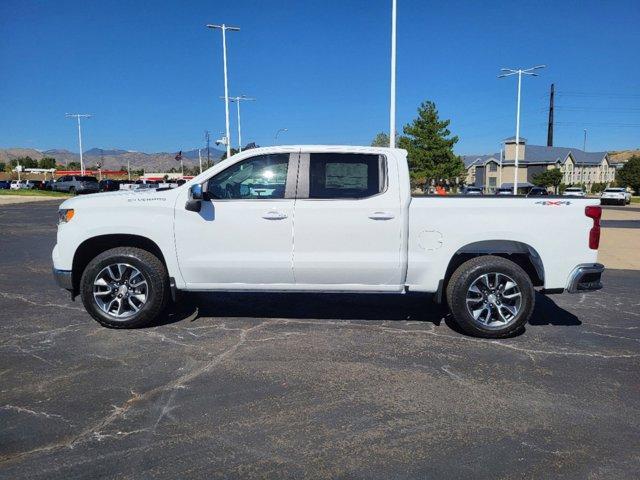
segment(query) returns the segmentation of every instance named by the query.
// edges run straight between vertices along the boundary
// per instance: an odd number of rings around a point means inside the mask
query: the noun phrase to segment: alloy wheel
[[[124,263],[114,263],[103,268],[96,276],[93,283],[93,294],[95,302],[102,311],[114,319],[123,320],[136,314],[147,302],[149,289],[147,281],[141,271],[132,265]]]
[[[522,305],[522,293],[517,283],[510,277],[502,273],[492,272],[480,275],[471,284],[467,291],[466,300],[467,309],[473,320],[485,328],[501,328],[510,323],[517,317]]]

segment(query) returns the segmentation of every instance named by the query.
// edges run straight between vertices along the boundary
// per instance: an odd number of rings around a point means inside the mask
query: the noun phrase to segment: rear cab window
[[[301,181],[308,180],[308,185],[303,185],[298,192],[298,197],[313,199],[360,199],[370,197],[384,192],[386,188],[386,160],[383,155],[371,154],[339,153],[310,153],[309,157],[308,178]]]

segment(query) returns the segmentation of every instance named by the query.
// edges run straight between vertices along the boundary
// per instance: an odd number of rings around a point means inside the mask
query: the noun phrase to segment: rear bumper
[[[64,270],[60,270],[53,267],[53,273],[54,279],[57,285],[62,288],[71,291],[73,290],[72,271]]]
[[[591,264],[582,264],[577,266],[570,275],[566,290],[569,293],[577,293],[602,289],[601,276],[604,270],[604,265],[597,263]]]

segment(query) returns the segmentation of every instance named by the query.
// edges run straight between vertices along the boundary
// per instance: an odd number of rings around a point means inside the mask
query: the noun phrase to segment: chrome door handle
[[[394,214],[390,212],[385,212],[377,211],[369,215],[369,218],[373,220],[389,220],[395,218]]]
[[[277,220],[286,219],[287,215],[283,213],[276,211],[270,211],[265,213],[262,217],[263,218],[269,220]]]

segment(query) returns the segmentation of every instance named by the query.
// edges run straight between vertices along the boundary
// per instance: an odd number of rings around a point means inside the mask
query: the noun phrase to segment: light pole
[[[242,96],[229,97],[229,101],[236,103],[237,107],[237,117],[238,139],[238,151],[241,152],[242,150],[241,121],[240,108],[240,101],[254,101],[257,99],[248,97],[241,95]],[[225,97],[219,97],[223,99]]]
[[[81,175],[84,175],[83,150],[82,143],[81,118],[89,118],[93,116],[90,114],[72,114],[68,113],[64,115],[67,118],[77,118],[78,133],[80,156]]]
[[[501,71],[506,72],[497,77],[501,78],[518,74],[517,102],[516,123],[516,136],[515,157],[514,180],[513,194],[517,195],[518,176],[519,154],[520,126],[520,115],[521,93],[521,85],[522,75],[538,76],[539,75],[533,71],[546,67],[546,65],[541,65],[525,69],[514,69],[502,68]]]
[[[499,184],[498,188],[500,188],[502,184],[502,178],[503,158],[503,145],[501,142],[500,147],[500,157],[499,155],[500,160],[499,173],[499,177],[498,184]]]
[[[392,0],[392,18],[391,41],[391,69],[390,92],[390,119],[389,148],[395,148],[396,132],[396,54],[396,28],[397,6],[397,0]]]
[[[224,24],[219,25],[213,24],[207,24],[206,28],[219,29],[222,31],[223,57],[224,83],[225,113],[225,121],[227,145],[227,158],[231,157],[231,144],[229,122],[229,103],[228,88],[227,65],[226,36],[226,31],[240,31],[239,27],[228,26]]]
[[[283,132],[287,132],[288,130],[288,128],[280,128],[282,129],[278,129],[274,137],[274,143],[277,143],[277,139],[280,133]]]
[[[587,152],[586,151],[586,147],[587,135],[587,129],[584,129],[583,147],[583,151]]]

